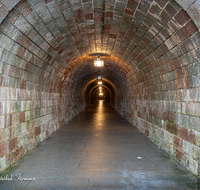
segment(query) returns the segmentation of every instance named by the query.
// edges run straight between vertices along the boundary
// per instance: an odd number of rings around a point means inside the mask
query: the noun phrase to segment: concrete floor
[[[100,100],[72,120],[67,124],[61,128],[46,140],[3,173],[0,176],[4,177],[7,175],[8,178],[12,176],[20,175],[20,179],[28,178],[35,178],[35,181],[27,179],[29,181],[6,181],[0,182],[0,190],[5,189],[10,190],[23,188],[30,189],[57,189],[61,190],[68,189],[127,189],[139,189],[143,190],[148,189],[158,190],[165,189],[169,190],[200,189],[200,181],[176,161],[170,157],[119,115],[114,109],[110,107],[107,103]]]

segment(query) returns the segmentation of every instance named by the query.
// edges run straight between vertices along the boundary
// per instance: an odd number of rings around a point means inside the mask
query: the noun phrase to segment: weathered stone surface
[[[0,24],[2,22],[7,15],[9,11],[8,10],[0,1]]]
[[[1,0],[2,3],[6,6],[9,11],[19,2],[21,1],[19,0]]]
[[[184,1],[180,0],[176,0],[176,2],[180,4],[181,7],[185,10],[186,10],[196,1],[194,0],[186,0]]]

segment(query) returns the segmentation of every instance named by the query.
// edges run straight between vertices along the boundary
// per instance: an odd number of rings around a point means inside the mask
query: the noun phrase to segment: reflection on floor
[[[138,189],[144,190],[147,189],[166,189],[170,190],[199,189],[199,184],[198,179],[173,159],[155,145],[135,128],[125,120],[111,107],[104,100],[99,100],[56,132],[49,138],[43,142],[31,152],[3,173],[0,176],[10,178],[16,179],[16,175],[25,181],[4,181],[0,182],[0,189],[7,189],[11,190],[19,188],[68,189],[131,189],[129,190]]]

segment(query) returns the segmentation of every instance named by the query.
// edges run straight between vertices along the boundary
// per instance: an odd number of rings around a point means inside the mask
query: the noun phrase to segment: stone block
[[[199,47],[200,45],[200,35],[198,31],[196,34],[194,34],[191,38],[193,42],[194,46],[193,50],[195,47]]]
[[[194,131],[195,135],[195,143],[199,148],[200,146],[200,132],[198,131]]]
[[[175,113],[175,118],[174,123],[180,125],[181,125],[182,119],[181,114],[177,113]]]
[[[14,159],[13,156],[13,152],[11,153],[6,155],[5,158],[6,162],[6,166],[8,166],[12,164]]]
[[[182,121],[181,125],[188,129],[189,127],[189,121],[190,117],[186,115],[182,115],[181,117],[181,121]]]
[[[9,152],[8,143],[9,142],[5,142],[1,144],[0,145],[0,158],[4,156]]]
[[[194,103],[192,102],[186,102],[185,105],[186,106],[185,109],[185,113],[188,115],[194,115]]]
[[[183,140],[180,138],[176,136],[174,136],[174,138],[173,143],[176,148],[182,151],[183,151]]]
[[[21,123],[25,122],[25,112],[20,112],[19,115],[19,122]]]
[[[180,43],[179,47],[180,47],[183,54],[188,53],[186,52],[192,51],[195,47],[195,43],[193,41],[192,36],[188,38],[184,41],[185,42]]]
[[[189,76],[191,77],[188,77],[185,79],[186,85],[188,88],[194,88],[200,86],[199,82],[197,81],[197,77],[193,76]]]
[[[1,158],[0,159],[0,165],[1,171],[5,169],[6,167],[6,157],[5,156]]]
[[[4,128],[3,131],[3,137],[4,141],[8,141],[10,138],[10,127],[6,127],[8,128]]]
[[[22,123],[21,128],[21,132],[24,133],[27,131],[28,127],[28,123],[27,122],[23,122],[25,123]]]
[[[188,12],[186,12],[182,9],[176,14],[175,18],[177,22],[181,25],[183,25],[190,20],[190,18],[188,14],[186,13]]]
[[[19,122],[19,114],[17,113],[13,113],[12,118],[12,124],[15,125],[19,124],[20,120]]]
[[[184,140],[183,143],[183,149],[184,153],[186,153],[189,157],[193,157],[193,151],[194,145],[189,142]]]
[[[41,127],[39,126],[35,128],[35,137],[37,137],[41,132]]]
[[[188,167],[190,171],[191,171],[195,174],[198,174],[198,162],[195,160],[191,158],[189,158],[189,167]]]
[[[0,24],[2,22],[7,15],[9,11],[0,1]]]
[[[189,37],[193,34],[197,32],[198,30],[195,25],[192,21],[189,21],[187,24],[177,31],[177,34],[182,41]]]
[[[15,126],[15,130],[16,136],[20,135],[21,133],[21,124]]]
[[[139,10],[145,14],[146,14],[151,4],[150,2],[144,3],[140,2],[140,3],[138,7]]]
[[[5,141],[5,135],[4,137],[5,130],[1,129],[0,130],[0,143],[6,142]]]
[[[177,3],[185,10],[186,10],[196,1],[194,0],[188,0],[184,1],[180,0],[176,0]]]
[[[198,124],[197,120],[198,122],[198,118],[196,117],[189,117],[189,123],[190,129],[194,131],[197,130]]]
[[[175,156],[178,161],[182,161],[181,160],[184,155],[184,153],[176,148],[176,152]]]
[[[25,114],[24,118],[25,116],[24,121],[29,121],[31,118],[31,112],[30,111],[26,111]]]
[[[6,7],[9,11],[13,9],[12,8],[21,0],[1,0],[1,1]]]
[[[9,143],[9,152],[10,152],[16,149],[17,147],[18,140],[17,137],[15,138],[10,140]]]
[[[193,146],[193,159],[195,159],[199,164],[200,160],[200,148],[197,146]]]
[[[0,129],[3,129],[5,126],[5,116],[4,115],[0,115]]]
[[[193,144],[195,144],[195,132],[191,130],[188,130],[188,140],[187,138],[188,142],[189,142]]]
[[[196,7],[194,3],[187,11],[188,14],[192,19],[197,27],[200,28],[200,23],[198,17],[199,19],[200,13],[200,12],[197,6]]]
[[[14,157],[15,161],[19,159],[19,158],[23,156],[24,152],[23,146],[22,146],[18,148],[14,151]]]

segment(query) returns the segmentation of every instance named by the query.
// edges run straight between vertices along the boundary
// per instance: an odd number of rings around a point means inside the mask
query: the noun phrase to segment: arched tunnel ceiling
[[[163,70],[168,70],[162,66],[171,58],[175,58],[197,46],[199,42],[193,39],[189,40],[189,47],[184,47],[184,40],[195,33],[199,36],[198,30],[188,14],[190,14],[197,26],[198,24],[194,16],[191,12],[191,8],[198,9],[196,4],[190,7],[188,3],[164,0],[105,0],[105,13],[103,12],[103,5],[104,1],[94,0],[26,0],[17,1],[1,0],[1,18],[0,35],[2,60],[9,63],[15,55],[36,65],[36,70],[41,67],[46,72],[35,72],[36,74],[48,78],[51,72],[51,79],[57,83],[61,82],[63,76],[69,80],[77,81],[76,85],[84,85],[95,77],[95,70],[92,65],[91,57],[87,56],[91,53],[95,53],[100,52],[109,54],[110,58],[105,58],[106,66],[102,72],[106,79],[110,80],[118,86],[122,85],[124,80],[128,77],[128,80],[137,83],[146,80],[152,77],[151,71],[154,77],[163,74]],[[71,75],[74,68],[77,72]],[[187,10],[187,14],[180,6]],[[116,66],[120,66],[120,72]],[[80,79],[81,83],[76,80]],[[124,75],[125,71],[126,77]]]
[[[80,88],[78,89],[85,87],[86,84],[92,80],[97,78],[98,73],[100,72],[103,79],[105,79],[104,78],[108,80],[112,83],[116,85],[116,87],[120,87],[121,81],[124,81],[126,78],[126,72],[123,68],[122,66],[118,65],[112,61],[108,60],[109,59],[105,60],[105,66],[101,68],[95,68],[93,64],[93,59],[90,59],[79,64],[74,68],[70,74],[73,77],[69,77],[74,81],[74,85],[76,85]]]
[[[107,89],[112,97],[115,96],[116,96],[116,90],[115,86],[112,86],[114,85],[110,82],[106,80],[101,81],[103,82],[102,85],[98,85],[97,82],[97,80],[93,80],[89,82],[86,86],[84,90],[85,94],[89,94],[100,86],[102,86],[103,89]]]
[[[97,92],[99,88],[99,86],[100,86],[102,87],[102,90],[106,91],[107,94],[109,94],[110,100],[109,100],[112,105],[111,101],[112,102],[114,102],[117,96],[117,91],[115,86],[109,81],[104,79],[104,80],[101,81],[104,82],[100,85],[99,84],[98,86],[97,80],[93,79],[95,80],[93,80],[89,82],[88,83],[85,87],[84,89],[84,93],[83,93],[85,97],[87,97],[89,98],[85,101],[91,102],[92,99],[91,99],[93,96],[95,91],[97,94]]]

